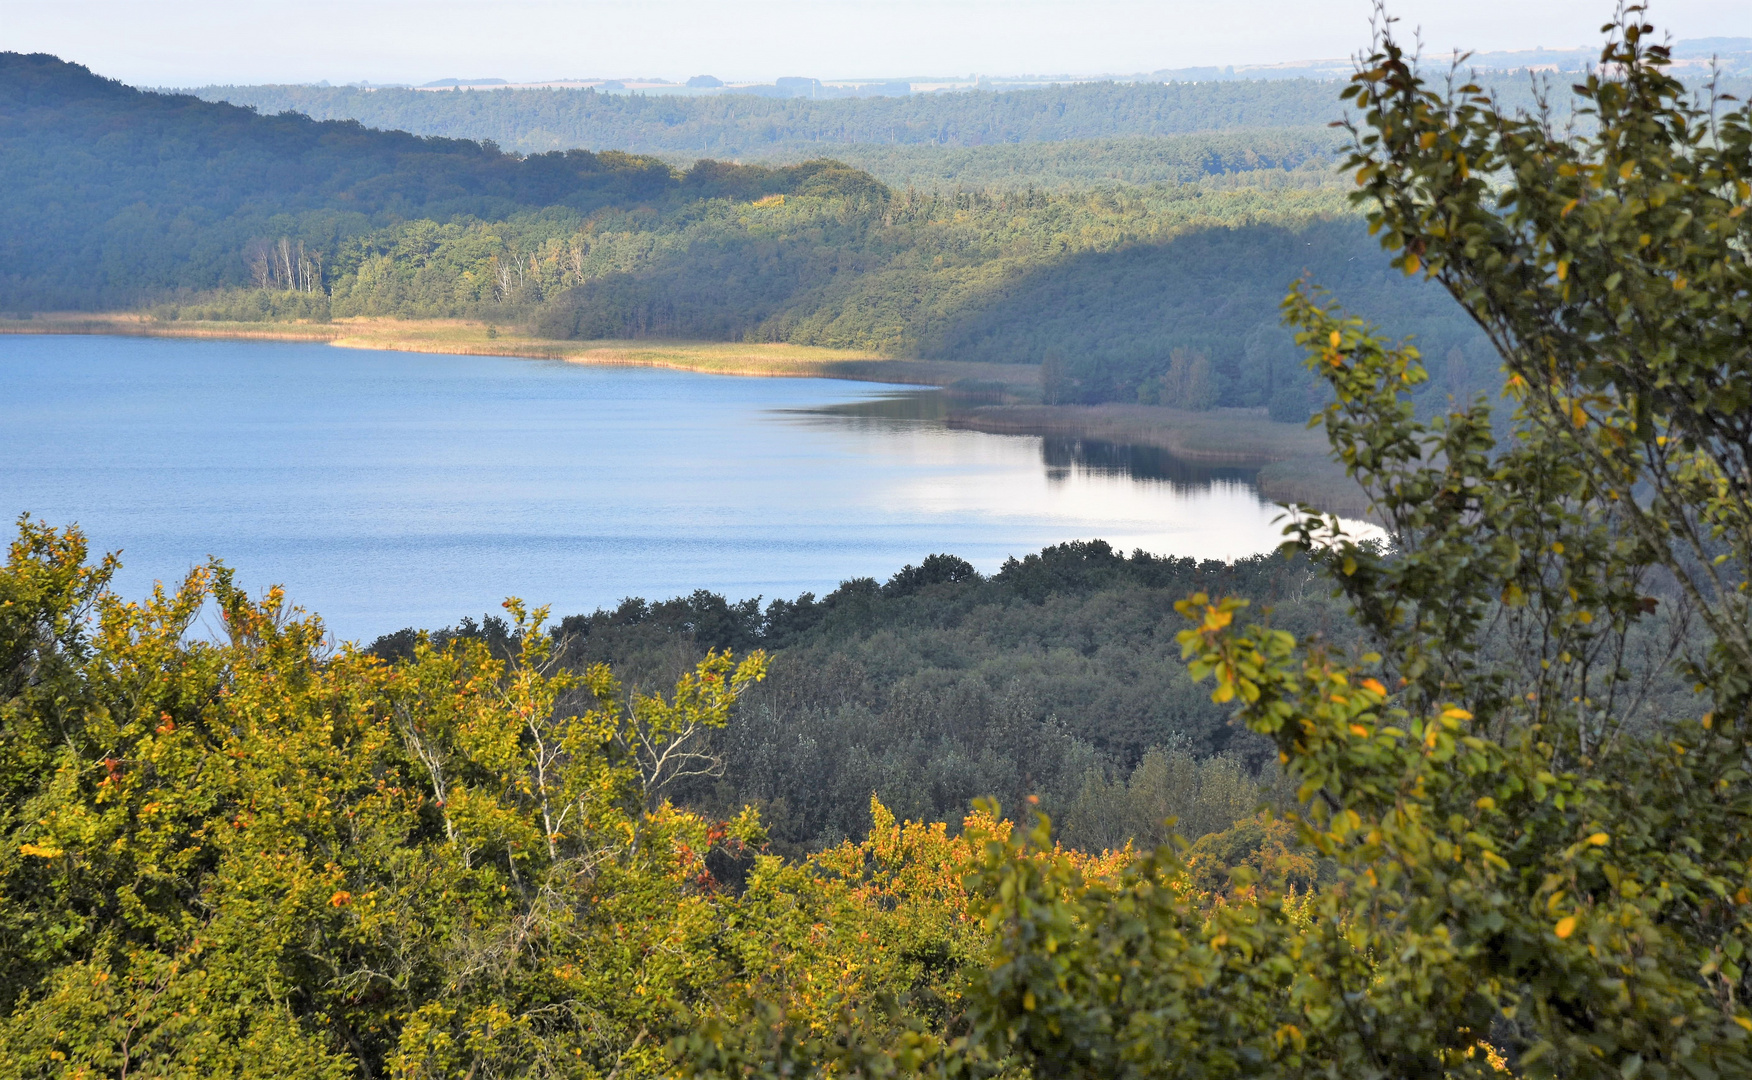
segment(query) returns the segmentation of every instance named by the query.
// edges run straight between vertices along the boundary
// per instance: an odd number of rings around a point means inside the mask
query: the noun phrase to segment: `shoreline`
[[[1038,368],[1033,365],[893,358],[876,352],[776,343],[669,341],[659,339],[570,341],[537,338],[485,323],[451,319],[415,320],[352,318],[323,323],[188,322],[156,320],[140,315],[55,313],[26,319],[0,319],[0,334],[48,334],[320,343],[342,348],[551,360],[594,366],[647,367],[746,377],[813,377],[940,387],[971,383],[1015,396],[1026,396],[1038,386]]]
[[[1260,495],[1275,502],[1307,502],[1344,517],[1369,517],[1364,493],[1329,458],[1325,437],[1302,426],[1271,421],[1259,410],[1227,408],[1201,412],[1132,404],[1039,405],[1039,374],[1036,365],[892,358],[874,352],[774,343],[620,340],[577,342],[542,339],[467,319],[410,320],[360,317],[317,323],[184,322],[159,320],[137,314],[52,313],[25,319],[0,319],[0,335],[48,334],[320,343],[343,348],[550,360],[590,366],[644,367],[741,377],[805,377],[939,387],[962,399],[962,407],[952,407],[946,420],[950,428],[996,434],[1073,438],[1157,448],[1191,464],[1256,469]]]

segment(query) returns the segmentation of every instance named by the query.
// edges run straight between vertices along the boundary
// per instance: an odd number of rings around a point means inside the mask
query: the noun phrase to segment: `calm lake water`
[[[1277,508],[1261,501],[1244,473],[1199,471],[1146,449],[946,430],[933,392],[834,380],[741,378],[515,359],[344,350],[321,345],[59,336],[0,336],[0,512],[83,526],[97,550],[122,550],[121,592],[132,597],[217,555],[253,590],[280,582],[295,603],[322,614],[339,637],[364,639],[407,625],[436,627],[498,609],[501,598],[515,594],[568,615],[637,595],[656,600],[704,587],[737,598],[823,593],[850,576],[885,577],[932,552],[957,553],[985,571],[1054,542],[1101,537],[1121,548],[1225,559],[1269,549],[1278,541]]]

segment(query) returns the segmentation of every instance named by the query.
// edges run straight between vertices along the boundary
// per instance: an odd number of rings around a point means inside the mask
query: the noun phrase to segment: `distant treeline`
[[[586,89],[503,89],[445,92],[300,86],[209,86],[190,91],[203,99],[254,107],[266,115],[290,110],[321,119],[353,119],[370,126],[473,139],[490,139],[507,148],[530,152],[578,147],[670,155],[754,158],[817,156],[849,144],[973,147],[1015,143],[1173,135],[1246,129],[1306,128],[1324,125],[1343,115],[1335,84],[1308,79],[1270,82],[1079,84],[1000,92],[978,91],[833,100],[777,99],[738,94],[703,97],[605,94]]]
[[[980,149],[1020,144],[1147,138],[1240,131],[1269,145],[1278,129],[1301,129],[1315,139],[1344,114],[1335,80],[1282,79],[1190,82],[1084,83],[1005,91],[968,91],[830,100],[778,99],[739,94],[699,97],[600,93],[587,89],[498,89],[445,92],[290,85],[208,86],[189,91],[204,99],[254,107],[266,114],[290,110],[322,119],[355,119],[369,126],[460,138],[492,140],[506,148],[531,153],[578,147],[660,155],[683,163],[697,157],[796,162],[823,155],[854,161],[892,183],[895,176],[862,155],[881,147]],[[1534,108],[1541,90],[1553,100],[1560,123],[1565,119],[1571,74],[1492,71],[1482,75],[1499,100],[1511,107]],[[1725,77],[1721,89],[1742,97],[1752,88],[1752,77]],[[990,160],[978,155],[943,155],[942,162]],[[844,145],[871,148],[848,158]],[[945,166],[914,166],[927,173]]]

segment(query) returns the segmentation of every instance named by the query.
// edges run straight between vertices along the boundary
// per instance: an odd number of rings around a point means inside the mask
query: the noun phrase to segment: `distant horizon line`
[[[181,93],[230,86],[295,86],[319,88],[406,89],[434,92],[481,89],[579,89],[608,87],[609,92],[651,90],[705,95],[780,85],[780,80],[804,82],[835,89],[908,83],[927,93],[934,90],[1037,86],[1110,81],[1261,81],[1294,78],[1343,78],[1353,70],[1352,57],[1250,63],[1198,65],[1129,72],[1086,72],[944,75],[908,75],[823,77],[786,75],[763,79],[724,77],[699,72],[692,76],[593,75],[530,79],[447,76],[423,82],[361,80],[338,83],[325,79],[250,83],[217,81],[141,88]],[[1549,48],[1537,46],[1528,49],[1480,51],[1469,55],[1469,66],[1484,70],[1583,70],[1599,58],[1598,46]],[[1752,67],[1752,37],[1718,37],[1682,38],[1672,43],[1676,68],[1707,67],[1715,57],[1745,56]],[[719,81],[720,85],[688,87],[688,81],[703,76]]]

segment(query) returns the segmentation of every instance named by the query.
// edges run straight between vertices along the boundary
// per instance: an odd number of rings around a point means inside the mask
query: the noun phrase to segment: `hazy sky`
[[[1345,56],[1367,40],[1369,0],[299,0],[0,0],[0,49],[54,53],[130,83],[153,85],[314,81],[423,82],[438,78],[682,77],[705,72],[733,80],[805,75],[827,78],[913,75],[1130,72],[1209,64],[1256,63]],[[1395,0],[1390,6],[1407,27],[1421,26],[1432,50],[1592,46],[1612,0]],[[1752,36],[1752,0],[1654,0],[1652,18],[1676,37]]]

